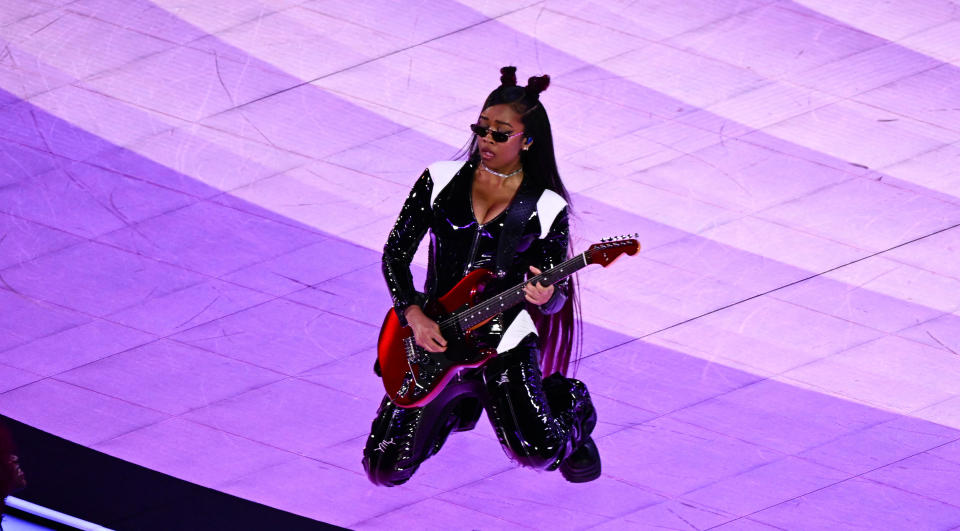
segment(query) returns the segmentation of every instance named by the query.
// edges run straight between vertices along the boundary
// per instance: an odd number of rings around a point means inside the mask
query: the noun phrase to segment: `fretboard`
[[[551,269],[543,272],[472,307],[452,316],[459,325],[461,330],[466,330],[525,301],[525,296],[522,288],[527,282],[540,283],[544,286],[553,285],[588,265],[586,253],[581,253]]]

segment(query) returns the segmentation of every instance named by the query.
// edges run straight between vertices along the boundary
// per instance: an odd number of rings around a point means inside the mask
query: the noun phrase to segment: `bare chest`
[[[476,219],[480,224],[486,224],[494,219],[506,210],[516,193],[518,186],[492,186],[476,178],[472,184],[471,196],[473,212]]]

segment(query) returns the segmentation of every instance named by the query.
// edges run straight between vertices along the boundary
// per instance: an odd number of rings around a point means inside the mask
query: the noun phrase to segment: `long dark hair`
[[[529,148],[520,152],[524,175],[524,179],[532,179],[537,188],[553,190],[567,201],[568,216],[572,216],[572,206],[569,194],[560,178],[556,162],[550,123],[545,109],[538,97],[549,85],[549,75],[530,77],[526,87],[516,86],[516,66],[501,67],[501,85],[490,93],[483,104],[483,109],[500,104],[507,104],[520,115],[526,137],[535,139]],[[556,371],[566,376],[571,360],[574,360],[574,371],[578,362],[582,339],[579,328],[580,310],[578,287],[574,277],[569,277],[568,300],[560,311],[551,315],[543,315],[536,306],[527,303],[527,308],[537,328],[539,345],[541,353],[540,363],[543,374],[548,376]],[[473,135],[467,145],[458,153],[457,158],[467,157],[472,166],[479,164],[480,157],[477,136]],[[568,255],[572,254],[572,237],[568,249]]]

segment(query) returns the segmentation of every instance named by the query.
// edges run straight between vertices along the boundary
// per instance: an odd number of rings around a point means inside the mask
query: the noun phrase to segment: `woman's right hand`
[[[416,344],[430,352],[442,352],[446,350],[447,343],[441,334],[438,324],[427,316],[418,305],[411,305],[403,312],[408,324],[412,330]]]

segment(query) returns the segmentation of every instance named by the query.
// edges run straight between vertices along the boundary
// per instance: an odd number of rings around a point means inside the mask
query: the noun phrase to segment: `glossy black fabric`
[[[397,312],[403,322],[403,310],[411,304],[423,304],[425,298],[440,296],[448,291],[470,271],[481,268],[495,270],[497,249],[507,210],[485,224],[479,224],[474,215],[471,192],[475,164],[468,161],[431,203],[430,199],[434,184],[429,171],[425,170],[415,183],[386,242],[383,257],[383,272]],[[495,285],[488,288],[488,293],[524,282],[530,264],[544,271],[567,259],[569,228],[567,210],[565,207],[557,216],[545,238],[541,238],[541,220],[535,210],[522,229],[510,268]],[[431,237],[427,276],[423,294],[414,288],[409,266],[420,242],[429,229]],[[540,308],[541,313],[550,314],[560,310],[567,298],[567,282],[561,282],[556,285],[553,298]],[[517,193],[526,191],[537,195],[541,192],[530,179],[524,179]],[[509,324],[522,307],[504,313],[502,323]],[[489,334],[503,333],[501,328],[492,325],[485,331]]]
[[[484,407],[506,454],[523,466],[552,470],[558,467],[564,458],[577,449],[592,429],[597,419],[585,385],[557,374],[542,379],[536,336],[531,332],[514,348],[497,356],[481,368],[464,372],[423,408],[400,409],[384,396],[364,450],[363,465],[372,483],[389,486],[405,483],[423,461],[439,450],[451,431],[472,429]],[[419,177],[406,201],[384,249],[383,271],[399,316],[409,304],[422,304],[426,297],[443,295],[467,273],[479,267],[494,270],[499,240],[503,235],[506,211],[481,226],[473,214],[471,194],[475,166],[467,162],[431,203],[434,182],[428,170]],[[491,291],[523,282],[530,264],[544,271],[567,259],[568,220],[566,207],[555,218],[546,236],[542,239],[539,213],[535,212],[524,222],[511,265]],[[424,294],[414,289],[409,265],[420,241],[429,230],[431,237],[427,279]],[[482,332],[485,342],[493,346],[522,308],[518,307],[490,323]],[[551,299],[539,309],[546,314],[558,312],[567,298],[567,284],[558,283]],[[527,191],[539,197],[540,191],[526,178],[517,192]]]
[[[585,440],[596,423],[596,416],[587,390],[582,382],[556,374],[542,380],[538,363],[535,336],[531,334],[521,345],[497,357],[482,368],[466,372],[447,386],[439,396],[422,408],[400,409],[384,396],[366,444],[362,463],[371,481],[377,485],[394,486],[406,482],[425,459],[438,452],[452,431],[471,429],[478,420],[481,406],[485,408],[503,449],[510,458],[523,466],[552,471]]]

